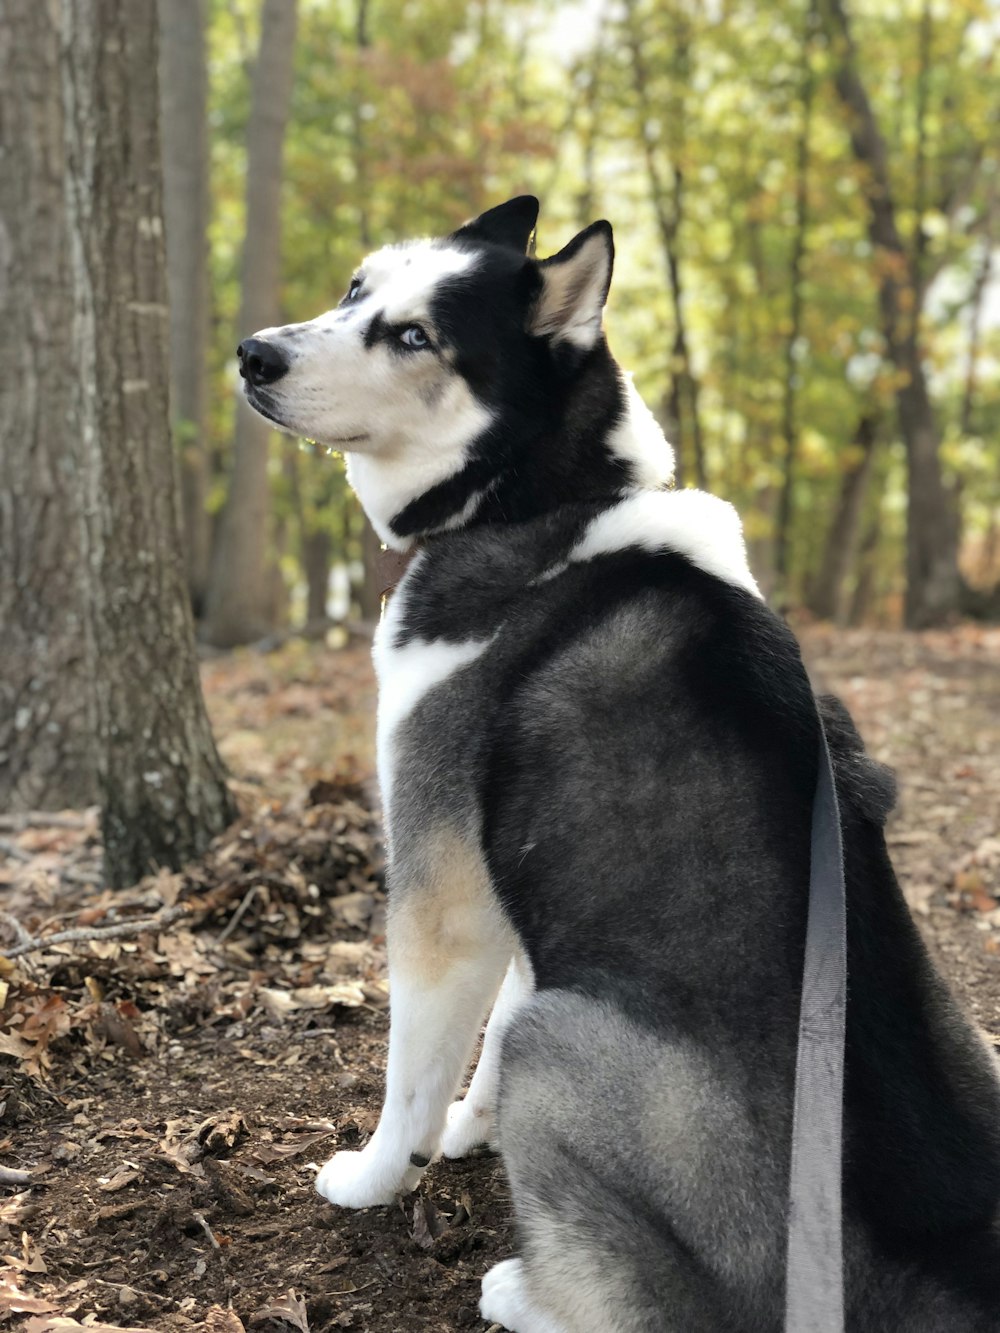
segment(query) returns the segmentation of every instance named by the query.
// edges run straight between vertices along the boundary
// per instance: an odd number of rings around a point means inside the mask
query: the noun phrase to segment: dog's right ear
[[[515,249],[522,254],[527,251],[536,225],[539,209],[539,199],[530,195],[522,195],[490,209],[461,227],[453,234],[454,238],[476,240]]]
[[[584,350],[593,346],[600,336],[603,310],[610,286],[614,255],[612,228],[608,221],[597,221],[576,236],[558,253],[540,262],[538,268],[543,283],[530,318],[529,331],[535,335],[549,337],[556,341],[567,341]]]

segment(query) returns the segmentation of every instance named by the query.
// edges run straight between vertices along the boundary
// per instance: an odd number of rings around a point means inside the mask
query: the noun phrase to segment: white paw
[[[367,1148],[359,1152],[343,1151],[334,1155],[319,1172],[316,1181],[317,1191],[331,1203],[344,1207],[357,1208],[392,1204],[398,1195],[411,1191],[419,1181],[421,1171],[411,1168],[401,1174],[397,1168],[387,1167],[377,1154]]]
[[[493,1115],[490,1107],[476,1105],[467,1097],[451,1104],[448,1110],[447,1125],[441,1140],[441,1151],[444,1157],[455,1159],[464,1157],[475,1148],[489,1141],[493,1131]]]
[[[479,1308],[481,1318],[489,1322],[498,1323],[513,1333],[533,1333],[541,1327],[533,1316],[526,1292],[522,1260],[516,1258],[500,1262],[488,1271],[482,1280],[482,1293]]]

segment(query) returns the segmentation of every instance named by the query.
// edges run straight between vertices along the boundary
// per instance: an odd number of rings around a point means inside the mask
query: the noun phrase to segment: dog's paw
[[[401,1175],[398,1170],[388,1169],[378,1156],[366,1149],[360,1152],[342,1151],[334,1155],[319,1172],[316,1181],[317,1191],[331,1203],[342,1207],[359,1208],[392,1204],[397,1196],[414,1189],[419,1179],[420,1171],[408,1170]]]
[[[482,1280],[482,1294],[479,1306],[481,1319],[501,1325],[512,1333],[565,1333],[560,1327],[534,1307],[526,1287],[523,1264],[520,1259],[510,1259],[499,1263],[489,1270]]]
[[[493,1131],[493,1116],[491,1108],[474,1104],[467,1096],[464,1100],[453,1102],[448,1110],[447,1125],[441,1140],[441,1151],[444,1157],[452,1159],[463,1158],[475,1148],[490,1141]]]

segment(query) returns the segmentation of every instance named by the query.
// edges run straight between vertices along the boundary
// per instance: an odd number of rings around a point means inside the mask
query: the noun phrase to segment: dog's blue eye
[[[347,301],[353,301],[359,293],[363,283],[361,278],[355,278],[351,281],[347,295]]]
[[[403,344],[414,349],[424,348],[429,346],[429,340],[423,329],[419,325],[414,325],[406,328],[399,334],[400,340]]]

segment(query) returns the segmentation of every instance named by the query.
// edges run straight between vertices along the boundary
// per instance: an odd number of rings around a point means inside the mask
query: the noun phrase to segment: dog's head
[[[382,248],[362,262],[338,307],[306,323],[262,330],[241,344],[238,352],[246,397],[251,406],[281,428],[347,453],[350,477],[383,540],[403,547],[418,533],[461,524],[502,480],[504,471],[561,434],[561,416],[572,411],[573,387],[588,370],[592,386],[602,375],[612,399],[594,406],[611,427],[621,418],[628,389],[608,356],[602,333],[602,315],[614,261],[610,224],[595,222],[553,257],[539,262],[526,254],[538,214],[538,200],[524,195],[488,211],[443,240],[423,240]],[[632,465],[626,447],[621,464],[623,475]]]

